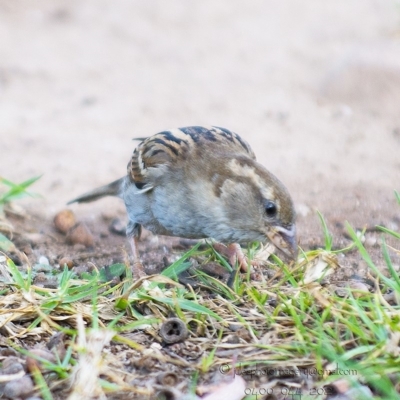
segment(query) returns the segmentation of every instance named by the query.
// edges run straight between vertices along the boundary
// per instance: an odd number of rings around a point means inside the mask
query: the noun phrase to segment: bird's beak
[[[267,234],[267,236],[272,243],[285,254],[291,258],[296,260],[297,254],[297,247],[296,232],[296,228],[294,224],[288,229],[279,226],[273,227]]]

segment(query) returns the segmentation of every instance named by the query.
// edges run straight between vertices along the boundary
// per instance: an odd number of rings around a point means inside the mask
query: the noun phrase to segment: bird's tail
[[[122,186],[125,179],[125,176],[111,183],[101,187],[97,188],[78,197],[68,202],[67,204],[76,203],[92,202],[106,196],[120,196],[122,190]]]

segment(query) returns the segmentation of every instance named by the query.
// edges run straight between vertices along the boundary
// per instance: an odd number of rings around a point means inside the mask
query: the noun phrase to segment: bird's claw
[[[248,272],[249,265],[254,266],[259,266],[260,262],[256,260],[251,260],[250,263],[239,244],[235,243],[230,244],[227,246],[221,243],[215,243],[213,246],[216,251],[227,257],[230,265],[234,268],[238,267],[243,272]]]

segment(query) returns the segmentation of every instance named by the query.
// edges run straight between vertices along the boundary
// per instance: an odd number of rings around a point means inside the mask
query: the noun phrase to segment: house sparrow
[[[232,244],[228,248],[237,253],[239,262],[244,269],[244,258],[238,245],[250,242],[270,240],[274,245],[286,254],[294,258],[297,252],[294,205],[286,187],[265,168],[255,160],[255,155],[250,147],[239,135],[224,128],[216,127],[191,126],[158,133],[141,141],[134,151],[128,166],[127,176],[83,195],[69,202],[89,202],[108,195],[118,196],[124,200],[129,220],[126,232],[132,248],[134,262],[132,268],[134,277],[146,276],[139,256],[137,242],[143,226],[155,234],[174,236],[193,239],[212,238],[221,243]]]

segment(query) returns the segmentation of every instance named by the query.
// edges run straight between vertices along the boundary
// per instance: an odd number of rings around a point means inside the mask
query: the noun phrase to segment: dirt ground
[[[237,132],[251,144],[259,160],[285,183],[294,199],[298,215],[299,243],[306,249],[323,244],[317,209],[325,216],[329,227],[334,233],[336,247],[346,244],[345,220],[357,228],[369,227],[369,243],[373,249],[379,235],[372,229],[379,224],[398,231],[400,227],[400,209],[392,192],[400,189],[400,9],[397,1],[361,0],[320,1],[270,0],[179,1],[77,0],[0,0],[0,175],[16,183],[43,174],[32,190],[42,197],[21,201],[33,217],[24,227],[34,233],[40,231],[62,242],[52,226],[52,218],[71,198],[122,176],[134,147],[131,138],[146,136],[166,129],[191,125],[218,125]],[[104,263],[118,261],[116,246],[124,245],[124,238],[108,233],[109,222],[115,217],[124,218],[124,208],[118,199],[106,199],[90,205],[75,205],[70,208],[91,227]],[[45,254],[51,261],[68,251],[68,245],[49,250],[48,241]],[[348,263],[359,271],[364,267],[356,259]],[[32,258],[44,255],[34,251]],[[145,240],[142,251],[151,243]],[[154,248],[163,248],[158,241]]]
[[[51,216],[65,205],[66,201],[87,190],[122,176],[134,146],[131,139],[174,127],[203,124],[224,126],[241,134],[254,148],[259,160],[286,184],[293,196],[299,213],[298,229],[302,242],[317,228],[314,209],[320,210],[331,223],[349,220],[357,225],[379,223],[400,225],[393,190],[399,189],[400,167],[399,155],[400,143],[400,11],[396,2],[355,0],[330,3],[285,1],[222,2],[170,1],[141,2],[137,1],[4,1],[0,2],[0,103],[1,175],[13,181],[21,181],[36,175],[43,175],[34,190],[44,197],[27,202],[35,212]],[[102,210],[116,208],[121,212],[123,208],[118,202],[106,201],[95,205],[75,207],[79,214],[94,217]]]
[[[241,134],[253,147],[259,160],[286,184],[293,196],[298,213],[299,243],[306,247],[319,240],[321,232],[315,210],[321,211],[336,236],[342,234],[344,221],[349,220],[355,227],[372,226],[378,223],[394,229],[400,228],[399,212],[392,191],[400,188],[400,112],[400,11],[396,2],[355,0],[330,3],[283,1],[224,2],[168,1],[141,2],[137,1],[4,1],[0,2],[0,138],[1,142],[0,175],[16,182],[42,174],[34,189],[43,197],[23,203],[36,215],[42,215],[46,224],[72,197],[122,176],[134,147],[133,137],[149,135],[173,127],[204,124],[224,126]],[[97,221],[101,213],[123,216],[124,209],[118,200],[110,199],[91,205],[73,206],[81,218]]]

